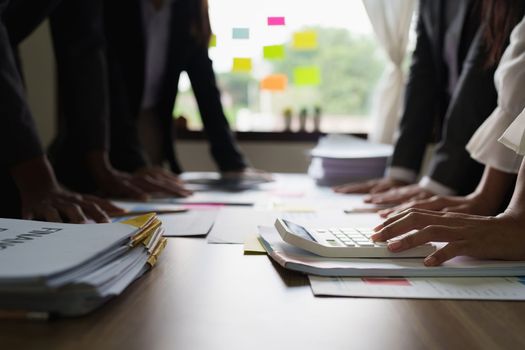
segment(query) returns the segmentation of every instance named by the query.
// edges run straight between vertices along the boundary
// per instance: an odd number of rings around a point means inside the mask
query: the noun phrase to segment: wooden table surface
[[[57,320],[49,322],[0,321],[0,349],[73,349],[77,350],[134,349],[327,349],[525,349],[525,302],[409,300],[348,298],[317,298],[313,296],[305,276],[287,271],[272,263],[267,256],[244,256],[240,245],[209,245],[204,239],[176,238],[171,239],[159,265],[152,271],[135,283],[122,295],[95,312],[82,318]]]

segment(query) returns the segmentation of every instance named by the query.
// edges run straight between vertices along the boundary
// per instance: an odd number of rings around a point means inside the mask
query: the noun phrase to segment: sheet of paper
[[[302,67],[298,67],[293,70],[294,81],[295,86],[318,86],[321,82],[321,73],[319,67],[315,66],[306,66]]]
[[[250,29],[248,28],[233,28],[232,31],[232,38],[235,39],[249,39],[250,37]]]
[[[315,296],[365,297],[370,298],[398,298],[421,299],[450,299],[473,300],[525,300],[525,279],[521,277],[454,277],[416,278],[362,278],[309,276],[312,290]]]
[[[243,73],[247,73],[251,72],[252,68],[252,62],[251,58],[234,58],[233,61],[233,66],[232,71],[235,72]]]
[[[223,244],[243,244],[249,235],[256,235],[258,231],[258,226],[273,226],[274,222],[277,217],[284,218],[305,226],[328,227],[343,225],[348,225],[348,215],[337,212],[293,212],[271,211],[261,211],[248,207],[224,207],[219,211],[214,225],[208,237],[208,243]]]
[[[317,37],[317,33],[314,31],[303,31],[301,32],[294,33],[293,38],[293,48],[297,50],[304,51],[315,50],[318,46]]]
[[[80,265],[91,259],[112,247],[116,247],[121,243],[127,242],[137,231],[137,227],[130,225],[118,223],[104,224],[71,224],[5,219],[0,219],[0,278],[32,278],[38,276],[48,276]]]
[[[286,75],[282,74],[274,74],[268,76],[262,80],[261,81],[260,86],[262,90],[265,90],[274,92],[278,92],[285,91],[287,87],[288,81],[288,79]]]
[[[285,17],[269,17],[268,16],[267,21],[268,26],[284,26],[285,24]]]
[[[164,234],[165,237],[192,236],[203,236],[209,233],[215,221],[218,211],[217,209],[198,209],[194,210],[191,210],[186,213],[159,215],[159,217],[165,229]]]
[[[259,241],[259,236],[257,235],[249,235],[246,239],[244,243],[244,254],[247,255],[266,255],[266,251]]]
[[[126,216],[133,216],[140,215],[146,213],[159,213],[157,214],[166,213],[181,212],[186,211],[185,207],[181,205],[151,202],[145,202],[123,201],[113,200],[112,203],[117,206],[126,210],[127,211]],[[123,221],[121,220],[115,220],[118,221]]]
[[[285,58],[285,49],[284,45],[272,45],[270,46],[264,46],[263,49],[263,57],[268,60],[280,60]]]

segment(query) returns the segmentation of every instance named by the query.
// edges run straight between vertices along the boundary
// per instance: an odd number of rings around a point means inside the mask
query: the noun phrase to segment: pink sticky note
[[[268,17],[268,21],[267,22],[269,26],[284,26],[285,24],[285,17]]]

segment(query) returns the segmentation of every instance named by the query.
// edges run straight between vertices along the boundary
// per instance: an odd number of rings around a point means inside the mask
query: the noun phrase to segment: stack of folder
[[[6,219],[0,219],[0,314],[22,313],[28,317],[43,318],[54,315],[63,316],[76,316],[88,313],[112,298],[119,295],[132,283],[155,265],[167,242],[163,235],[164,230],[160,221],[155,214],[148,214],[117,223],[105,224],[88,224],[82,225]]]

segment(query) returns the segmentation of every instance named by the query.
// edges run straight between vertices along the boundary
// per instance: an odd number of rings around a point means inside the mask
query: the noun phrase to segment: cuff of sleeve
[[[454,195],[455,191],[448,187],[433,180],[429,177],[428,176],[424,176],[419,182],[419,186],[435,194],[440,195]]]
[[[403,181],[409,183],[414,183],[417,179],[417,173],[407,168],[397,167],[391,167],[386,170],[385,176],[396,180]]]

